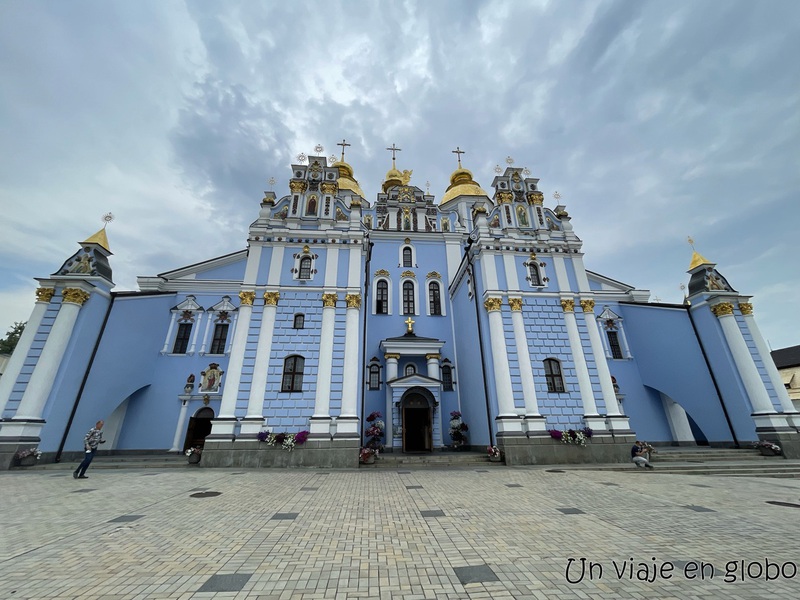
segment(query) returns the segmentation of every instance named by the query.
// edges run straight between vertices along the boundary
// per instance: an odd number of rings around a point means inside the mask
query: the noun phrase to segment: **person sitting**
[[[636,439],[634,446],[631,449],[631,459],[638,468],[645,468],[654,469],[654,468],[646,457],[647,453],[642,442]]]

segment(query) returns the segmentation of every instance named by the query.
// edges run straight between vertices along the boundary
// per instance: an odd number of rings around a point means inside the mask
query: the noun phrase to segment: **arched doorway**
[[[209,407],[203,407],[196,412],[194,416],[190,417],[184,445],[184,451],[189,448],[194,447],[203,448],[205,439],[210,434],[212,427],[212,420],[215,415],[213,410]]]
[[[428,397],[429,393],[425,390],[413,389],[407,392],[401,401],[403,444],[403,452],[432,452],[433,414],[433,404]]]

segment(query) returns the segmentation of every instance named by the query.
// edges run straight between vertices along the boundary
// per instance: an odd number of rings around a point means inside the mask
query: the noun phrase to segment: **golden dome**
[[[459,196],[487,196],[487,193],[473,180],[471,171],[460,167],[452,173],[450,180],[450,185],[447,189],[440,203],[441,206]]]
[[[395,186],[399,186],[403,185],[403,175],[395,166],[393,161],[393,166],[387,173],[384,181],[382,185],[383,192],[386,193],[388,189]]]
[[[366,198],[357,181],[353,176],[353,169],[349,164],[341,160],[336,162],[331,166],[338,167],[340,175],[338,181],[339,191],[348,190],[355,193],[366,200]]]

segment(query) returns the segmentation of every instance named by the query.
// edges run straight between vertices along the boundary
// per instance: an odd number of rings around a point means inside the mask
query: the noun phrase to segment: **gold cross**
[[[460,169],[461,167],[461,154],[464,154],[465,152],[460,150],[460,147],[457,146],[456,150],[452,151],[452,153],[456,153],[458,158],[458,165]]]
[[[393,167],[394,169],[395,162],[396,152],[401,150],[400,148],[396,148],[395,143],[394,144],[393,142],[392,147],[385,149],[392,152]]]
[[[413,333],[413,324],[416,322],[409,317],[404,323],[406,324],[408,328],[407,333]]]
[[[342,143],[335,144],[342,147],[341,162],[345,162],[344,161],[345,148],[351,146],[351,144],[346,143],[346,139],[343,139]]]

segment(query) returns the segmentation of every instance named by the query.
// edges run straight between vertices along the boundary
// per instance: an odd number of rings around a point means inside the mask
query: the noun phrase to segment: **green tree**
[[[0,340],[0,354],[11,354],[15,348],[26,325],[26,322],[15,322],[13,326],[8,330],[6,337]]]

